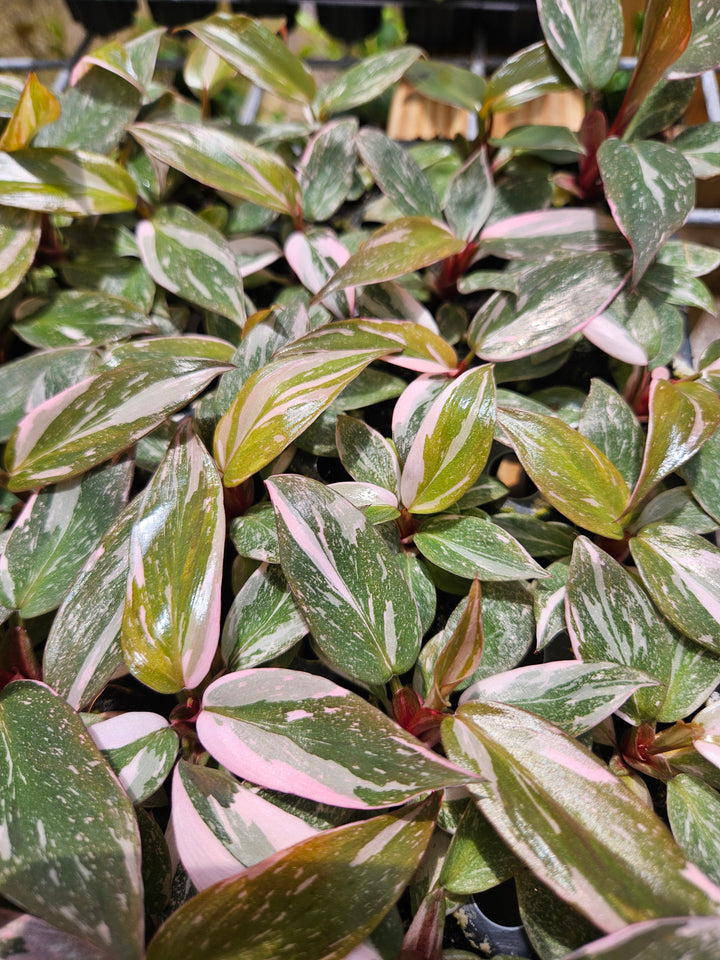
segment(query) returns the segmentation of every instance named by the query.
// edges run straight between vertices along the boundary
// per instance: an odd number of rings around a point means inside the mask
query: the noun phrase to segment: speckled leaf
[[[447,385],[447,378],[438,376],[421,376],[416,378],[406,387],[395,405],[393,412],[392,429],[393,439],[401,464],[404,463],[418,429],[432,403]]]
[[[565,661],[553,661],[518,668],[475,682],[463,692],[461,703],[472,701],[493,701],[512,704],[544,718],[575,737],[591,729],[613,713],[640,687],[657,685],[657,681],[640,671],[613,663]]]
[[[184,688],[193,689],[203,680],[213,660],[220,633],[220,602],[225,524],[222,485],[215,463],[191,430],[187,420],[178,433],[156,473],[142,494],[130,541],[130,572],[121,633],[125,659],[132,673],[149,687],[164,693],[175,693]]]
[[[486,90],[486,82],[483,77],[465,68],[439,60],[420,60],[412,65],[403,78],[429,99],[452,106],[477,113],[481,110]]]
[[[565,340],[602,312],[621,290],[627,279],[625,259],[611,253],[595,252],[530,264],[516,277],[517,295],[499,291],[492,295],[474,316],[468,334],[468,342],[477,355],[487,360],[508,361],[531,355]]]
[[[0,211],[0,298],[5,298],[20,284],[33,263],[40,239],[40,216],[35,212],[2,207]]]
[[[644,140],[625,144],[618,139],[607,139],[598,149],[598,162],[606,195],[613,217],[633,248],[634,259],[632,281],[635,286],[662,246],[685,222],[695,202],[695,179],[689,163],[681,152],[663,143]]]
[[[565,254],[574,255],[605,250],[626,249],[626,244],[611,217],[594,209],[565,207],[561,209],[542,210],[519,214],[498,220],[483,230],[480,238],[482,250],[504,258],[526,260],[540,260],[551,254],[554,258]]]
[[[333,232],[323,228],[317,230],[295,231],[285,241],[284,251],[286,260],[303,285],[315,295],[321,290],[340,266],[344,265],[350,257],[349,252]],[[322,303],[335,317],[344,318],[354,315],[355,310],[355,290],[351,287],[324,298]]]
[[[673,835],[690,860],[701,868],[716,883],[720,883],[720,794],[711,787],[688,775],[682,774],[671,779],[667,785],[667,811]]]
[[[309,141],[300,161],[298,177],[303,193],[303,212],[306,220],[322,222],[328,220],[346,199],[354,180],[357,155],[355,141],[358,126],[356,117],[347,117],[324,125]]]
[[[682,633],[720,655],[720,550],[706,539],[681,527],[665,524],[650,524],[629,542],[633,557],[647,589],[664,616]]]
[[[308,627],[285,580],[283,573],[277,566],[268,566],[265,562],[248,578],[236,596],[225,621],[222,634],[222,649],[223,657],[230,670],[239,670],[259,666],[289,649],[308,632]]]
[[[329,294],[349,286],[362,285],[390,280],[430,265],[462,251],[465,246],[464,242],[453,237],[445,226],[428,218],[415,216],[400,218],[376,231],[363,245],[334,275],[316,296],[315,300],[321,300]]]
[[[569,562],[566,558],[550,564],[546,569],[549,575],[548,579],[537,583],[534,596],[534,612],[536,624],[537,649],[542,650],[560,633],[566,630],[565,609],[565,599],[567,574]]]
[[[591,388],[587,399],[583,405],[578,426],[579,433],[595,445],[617,468],[630,489],[634,487],[640,473],[644,446],[644,435],[636,417],[622,396],[601,379],[594,378],[591,383]]]
[[[491,211],[494,199],[494,190],[492,174],[488,163],[486,149],[480,149],[471,156],[450,181],[444,200],[444,212],[450,226],[457,237],[469,242],[475,239]]]
[[[682,466],[680,472],[688,484],[695,499],[716,521],[720,523],[720,473],[717,469],[717,465],[720,460],[720,430],[716,430],[714,434],[708,438],[698,452]]]
[[[566,608],[567,624],[576,656],[586,662],[609,661],[640,670],[659,681],[661,686],[639,690],[618,713],[635,723],[657,720],[671,722],[686,717],[700,706],[720,679],[720,660],[701,647],[676,635],[657,612],[642,589],[621,565],[584,537],[576,540],[568,576]]]
[[[576,910],[562,900],[528,870],[522,868],[514,876],[520,917],[526,936],[541,956],[549,960],[560,960],[571,950],[598,938],[602,931]]]
[[[708,70],[715,70],[720,64],[720,5],[717,0],[690,0],[690,11],[692,22],[692,31],[687,47],[680,57],[672,66],[671,77],[693,77]]]
[[[272,461],[316,419],[360,372],[386,351],[376,349],[320,352],[275,360],[262,368],[245,382],[232,405],[217,426],[214,442],[215,457],[224,475],[225,486],[236,486]]]
[[[673,383],[657,378],[652,384],[650,389],[648,433],[641,473],[632,495],[632,504],[638,504],[655,484],[691,458],[714,432],[720,423],[720,398],[716,392],[703,384],[693,382]]]
[[[373,484],[385,488],[397,497],[400,484],[400,469],[397,454],[393,444],[372,427],[356,417],[341,414],[337,419],[336,438],[338,451],[342,465],[355,481]]]
[[[489,889],[508,879],[521,868],[521,864],[473,802],[469,802],[454,833],[442,866],[439,883],[450,893],[464,896]]]
[[[178,737],[165,718],[155,713],[137,711],[132,713],[122,713],[90,725],[89,731],[94,743],[103,754],[132,803],[138,804],[149,797],[159,789],[172,769],[179,748]]]
[[[294,175],[278,156],[227,130],[202,124],[184,123],[147,123],[131,125],[130,131],[149,155],[159,161],[179,170],[187,176],[216,189],[278,212],[296,216],[301,208],[301,192]]]
[[[361,159],[372,175],[375,182],[381,190],[394,204],[402,215],[440,218],[440,203],[428,177],[409,153],[406,148],[377,129],[366,127],[361,130],[357,137],[357,148]]]
[[[231,674],[214,681],[206,690],[196,729],[203,745],[216,760],[232,772],[259,785],[341,807],[363,809],[397,805],[424,792],[474,781],[475,777],[432,752],[371,704],[327,679],[294,670],[264,668]]]
[[[246,318],[240,269],[235,254],[224,237],[204,220],[180,205],[168,205],[162,207],[152,220],[143,220],[137,225],[136,236],[142,261],[155,282],[164,288],[192,303],[234,320],[239,326],[243,326]]]
[[[481,581],[501,581],[540,577],[544,576],[544,571],[511,535],[489,520],[471,516],[444,515],[424,522],[415,537],[415,544],[422,555],[438,566],[459,576],[471,579],[478,575]]]
[[[480,580],[476,577],[472,582],[461,618],[436,660],[433,673],[433,686],[424,704],[428,709],[442,710],[450,706],[449,695],[464,682],[471,679],[481,660],[483,649],[483,634]]]
[[[90,944],[35,917],[9,910],[0,910],[0,950],[5,960],[106,960],[108,954]]]
[[[629,490],[620,472],[602,452],[563,421],[556,417],[519,409],[499,408],[498,421],[502,430],[507,436],[524,468],[548,501],[570,520],[596,533],[620,540],[623,534],[622,526],[614,519],[622,513],[629,499]]]
[[[114,341],[126,339],[138,334],[153,332],[155,328],[154,322],[130,300],[100,292],[73,289],[58,291],[54,297],[30,314],[24,314],[14,325],[14,331],[26,342],[39,348],[54,348],[87,345],[100,345]]]
[[[0,736],[3,742],[1,779],[5,785],[0,803],[3,841],[0,865],[0,889],[3,895],[31,913],[99,947],[116,960],[140,960],[143,954],[143,913],[139,837],[132,805],[107,767],[80,719],[62,699],[43,685],[27,680],[8,685],[0,696]],[[67,804],[72,803],[74,822],[69,830]]]
[[[720,172],[720,122],[716,121],[689,127],[683,131],[672,142],[674,147],[682,152],[690,164],[696,177],[702,179],[717,176]]]
[[[493,439],[495,418],[495,388],[492,366],[487,365],[467,371],[451,381],[434,402],[420,425],[406,458],[402,472],[401,487],[402,502],[411,513],[425,514],[441,512],[449,507],[471,488],[485,465]]]
[[[60,105],[54,94],[40,83],[35,73],[30,72],[20,97],[0,138],[0,151],[13,151],[28,146],[37,132],[41,127],[58,119],[60,115]]]
[[[138,341],[112,356],[117,365],[107,367],[36,406],[20,423],[5,450],[5,466],[11,475],[7,485],[12,490],[23,490],[76,476],[127,448],[189,402],[217,376],[231,367],[232,346],[209,338],[175,337],[165,341]]]
[[[271,563],[279,563],[279,555],[277,539],[277,531],[274,512],[270,504],[264,503],[251,507],[243,516],[233,519],[230,525],[229,533],[235,547],[240,556]]]
[[[469,788],[478,805],[508,845],[539,879],[603,930],[613,931],[639,920],[684,913],[715,914],[719,908],[720,890],[686,859],[659,818],[606,768],[605,764],[568,735],[541,718],[509,705],[476,702],[462,705],[454,717],[443,721],[443,742],[450,757],[488,777],[488,783]]]
[[[416,605],[408,602],[408,587],[395,556],[364,515],[339,494],[317,482],[299,476],[288,475],[267,481],[277,520],[281,566],[315,640],[326,657],[356,679],[372,683],[385,683],[395,674],[401,674],[412,667],[420,647],[421,633]]]
[[[624,28],[622,9],[619,0],[603,0],[599,3],[595,0],[539,0],[538,11],[544,35],[551,51],[577,86],[584,91],[602,90],[615,73],[622,48]]]
[[[421,56],[421,50],[416,46],[406,45],[399,48],[368,56],[333,80],[318,92],[313,107],[315,114],[321,119],[325,119],[332,115],[346,112],[377,97],[403,76],[404,72]]]
[[[572,82],[560,65],[553,57],[546,43],[540,42],[523,49],[506,60],[494,73],[488,83],[483,112],[499,112],[511,110],[546,93],[565,90],[572,86]]]
[[[55,609],[61,602],[88,556],[126,502],[133,473],[132,461],[124,460],[95,470],[84,477],[33,493],[26,503],[0,553],[0,603],[21,613],[26,619]]]
[[[311,73],[304,63],[288,49],[286,45],[262,23],[242,14],[217,13],[200,21],[190,24],[187,29],[230,64],[241,74],[261,88],[282,98],[309,104],[315,95],[315,84]]]
[[[74,216],[89,216],[106,213],[116,213],[133,210],[136,200],[136,191],[133,181],[124,169],[104,156],[85,152],[48,148],[25,148],[10,153],[0,152],[0,188],[3,198],[3,205],[47,213],[68,214]]]
[[[43,677],[75,710],[85,707],[98,695],[123,662],[120,633],[129,567],[129,550],[130,532],[136,516],[137,501],[132,501],[120,514],[85,563],[62,603],[54,619],[44,652]]]
[[[717,917],[694,916],[669,919],[661,919],[632,924],[624,929],[595,941],[565,956],[563,960],[655,960],[660,956],[665,960],[715,960],[720,929],[720,921]]]
[[[71,74],[70,83],[75,84],[94,64],[120,77],[133,86],[148,100],[148,89],[152,82],[159,48],[165,31],[162,27],[154,30],[148,30],[136,37],[124,43],[118,40],[111,40],[82,57],[75,65]]]

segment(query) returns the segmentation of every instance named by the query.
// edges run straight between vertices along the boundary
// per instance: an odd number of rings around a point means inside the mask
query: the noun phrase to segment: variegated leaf
[[[720,655],[720,550],[704,538],[681,527],[663,523],[646,525],[630,542],[631,551],[644,583],[655,603],[670,622],[685,635]]]
[[[0,150],[12,151],[28,146],[40,128],[57,120],[60,115],[60,104],[52,92],[40,83],[35,73],[30,72],[20,97],[0,137]]]
[[[76,476],[127,448],[161,423],[171,414],[182,408],[217,376],[231,367],[232,346],[209,338],[176,337],[166,341],[136,342],[113,354],[110,362],[116,362],[38,405],[20,423],[5,450],[5,465],[10,474],[8,485],[11,490],[24,490]]]
[[[316,295],[321,290],[338,268],[346,263],[350,255],[348,250],[338,239],[333,232],[325,229],[303,231],[294,231],[286,240],[284,250],[287,262],[305,287]],[[349,287],[323,299],[323,304],[335,317],[344,318],[353,315],[355,306],[355,290]]]
[[[206,690],[196,728],[202,744],[217,761],[237,775],[259,785],[341,807],[365,809],[396,805],[427,791],[471,782],[475,777],[431,751],[365,700],[324,678],[294,670],[263,668],[230,674],[213,682]]]
[[[447,851],[440,875],[440,885],[450,893],[464,896],[489,889],[508,879],[521,869],[521,864],[473,802],[467,804]]]
[[[720,460],[720,430],[716,430],[705,442],[697,453],[681,467],[680,473],[688,484],[695,499],[705,511],[720,524],[720,474],[715,467]]]
[[[689,956],[694,960],[715,960],[720,929],[720,920],[716,917],[692,916],[669,919],[661,919],[631,924],[623,929],[593,942],[565,956],[564,960],[652,960],[661,955],[664,960],[686,960]]]
[[[357,136],[357,146],[360,157],[372,175],[375,182],[380,189],[394,204],[401,214],[409,217],[416,216],[432,218],[440,218],[440,203],[428,177],[404,147],[378,130],[366,126]]]
[[[54,619],[44,652],[43,677],[75,709],[86,707],[101,691],[123,663],[120,633],[129,567],[129,546],[131,529],[135,519],[137,504],[136,499],[122,511],[85,563],[62,603]]]
[[[125,659],[132,673],[146,685],[163,693],[175,693],[184,688],[193,689],[203,680],[213,660],[220,634],[220,607],[225,518],[221,480],[214,462],[186,421],[171,445],[157,472],[142,494],[130,540],[130,570],[121,633]]]
[[[100,292],[73,289],[60,291],[48,302],[42,303],[30,314],[25,313],[14,323],[14,331],[26,342],[37,347],[54,348],[87,345],[100,345],[114,341],[126,339],[138,334],[154,332],[155,323],[130,300]]]
[[[496,113],[510,110],[547,93],[565,90],[572,86],[572,82],[560,65],[554,58],[545,42],[539,42],[525,48],[507,59],[494,73],[488,83],[482,113]]]
[[[535,589],[534,604],[534,610],[536,625],[537,649],[542,650],[560,633],[566,630],[565,607],[566,584],[569,562],[566,558],[550,564],[546,569],[549,575],[548,579],[538,582]]]
[[[492,366],[485,366],[469,370],[450,382],[433,403],[418,429],[403,466],[400,491],[403,504],[408,511],[421,514],[438,513],[452,505],[471,488],[485,465],[493,439],[495,416],[495,388]]]
[[[240,556],[271,563],[279,563],[279,555],[277,537],[277,531],[274,512],[270,503],[262,503],[251,507],[244,515],[236,518],[231,522],[229,533],[235,547]]]
[[[459,622],[436,659],[433,674],[433,687],[423,705],[429,709],[442,710],[450,705],[449,695],[464,682],[470,680],[480,664],[483,650],[483,631],[480,581],[476,576],[470,588],[465,606]]]
[[[126,502],[133,473],[132,461],[123,460],[95,470],[83,477],[31,494],[0,552],[0,603],[21,613],[23,617],[33,617],[57,608],[87,558]]]
[[[486,148],[481,148],[472,155],[451,179],[444,199],[443,208],[449,224],[457,237],[469,243],[475,239],[489,215],[494,201],[494,190],[492,174],[488,162]]]
[[[400,483],[400,468],[394,445],[368,424],[356,417],[340,414],[337,419],[336,440],[341,462],[351,477],[358,482],[374,484],[389,491],[397,497]]]
[[[644,444],[644,435],[636,417],[623,397],[602,380],[592,379],[590,392],[587,399],[583,405],[578,426],[579,433],[595,445],[617,468],[630,489],[634,487],[640,473]]]
[[[534,413],[530,411],[503,407],[498,410],[498,422],[501,429],[507,436],[525,470],[548,501],[570,520],[598,534],[620,540],[623,535],[623,528],[614,518],[623,513],[629,499],[629,489],[620,472],[600,450],[557,417]]]
[[[672,66],[671,77],[693,77],[708,70],[715,70],[720,64],[720,51],[718,45],[720,41],[720,5],[717,0],[690,0],[690,9],[692,24],[692,31],[687,47],[678,60]]]
[[[118,40],[111,40],[82,57],[75,65],[71,74],[70,83],[74,85],[95,65],[120,77],[133,86],[147,99],[149,99],[148,89],[152,82],[158,53],[165,29],[160,28],[152,30],[147,30],[138,36],[123,43]]]
[[[236,486],[268,464],[299,436],[366,367],[386,351],[375,349],[371,350],[328,351],[275,360],[262,368],[245,382],[230,408],[217,425],[214,441],[215,458],[224,474],[225,486]]]
[[[277,520],[280,558],[284,573],[317,644],[328,659],[357,680],[381,684],[411,668],[420,647],[421,631],[415,603],[408,603],[408,587],[395,556],[364,515],[339,494],[317,482],[300,476],[288,475],[267,481]]]
[[[470,70],[442,60],[427,60],[423,59],[415,63],[406,71],[404,79],[429,99],[475,113],[479,113],[482,107],[486,89],[486,80]]]
[[[321,121],[333,115],[347,112],[360,105],[368,102],[381,94],[402,77],[405,72],[421,55],[421,50],[416,46],[407,45],[365,57],[359,63],[345,71],[319,91],[313,104],[315,114]]]
[[[36,212],[3,207],[0,211],[0,297],[5,298],[18,287],[33,263],[40,239],[40,215]]]
[[[461,705],[455,716],[443,722],[443,741],[450,757],[489,778],[486,784],[469,788],[479,807],[511,849],[545,885],[603,929],[612,932],[640,920],[687,913],[716,914],[720,903],[720,890],[687,860],[660,819],[610,772],[603,762],[565,733],[543,719],[512,706],[477,702]],[[657,885],[657,875],[663,875],[663,885]]]
[[[309,140],[299,164],[298,177],[303,193],[303,210],[306,220],[322,222],[329,220],[347,197],[353,183],[357,157],[355,141],[358,127],[357,118],[347,117],[326,124]]]
[[[106,960],[107,956],[106,952],[77,937],[28,914],[7,910],[0,910],[0,949],[7,960],[46,960],[58,958],[65,960]]]
[[[161,208],[151,220],[141,220],[137,227],[136,237],[142,261],[155,282],[164,288],[192,303],[231,319],[242,328],[246,319],[240,268],[235,254],[223,236],[205,221],[180,205],[166,205]]]
[[[702,179],[717,176],[720,171],[720,122],[715,121],[689,127],[682,131],[673,141],[673,146],[682,152],[690,164],[696,177]]]
[[[696,864],[716,883],[720,883],[720,794],[710,786],[686,774],[680,774],[667,783],[667,812],[673,834],[677,842],[692,862]]]
[[[446,377],[424,375],[414,379],[403,391],[393,410],[392,436],[401,464],[405,461],[413,441],[422,421],[436,398],[447,385]]]
[[[527,260],[538,260],[551,256],[574,255],[598,251],[628,249],[612,217],[591,208],[581,208],[566,207],[561,209],[542,210],[519,214],[496,221],[482,231],[480,239],[482,250],[503,258]]]
[[[481,581],[502,581],[541,577],[545,576],[544,571],[512,536],[488,519],[471,516],[444,515],[426,520],[415,535],[415,543],[420,553],[437,566],[461,577],[472,579],[477,575]]]
[[[120,714],[89,725],[89,732],[95,744],[105,757],[131,801],[137,805],[149,797],[159,789],[172,769],[179,747],[177,734],[163,717],[154,713],[137,711],[129,714]]]
[[[622,48],[624,27],[622,10],[619,0],[561,0],[539,0],[538,11],[545,38],[553,54],[580,89],[586,91],[602,90],[610,80],[616,69]]]
[[[28,680],[9,684],[0,695],[0,739],[3,745],[0,775],[4,786],[0,801],[1,824],[0,891],[19,906],[63,930],[88,941],[118,960],[141,960],[144,951],[140,842],[132,805],[107,767],[80,719],[68,705],[45,686]],[[69,829],[67,803],[71,801],[74,821]]]

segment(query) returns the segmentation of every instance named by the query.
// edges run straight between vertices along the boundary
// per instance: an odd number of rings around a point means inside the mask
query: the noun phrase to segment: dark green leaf
[[[565,90],[572,86],[572,82],[552,55],[546,43],[542,42],[531,45],[506,60],[495,72],[488,83],[483,109],[483,113],[509,111],[548,92]]]
[[[578,87],[585,91],[602,90],[610,80],[616,69],[622,47],[624,29],[622,8],[618,0],[552,0],[539,0],[538,9],[540,20],[547,43],[556,58]]]
[[[406,70],[417,60],[421,53],[420,48],[407,45],[400,48],[368,56],[342,74],[319,91],[313,104],[314,113],[322,120],[332,115],[346,112],[377,97],[402,77]]]
[[[365,128],[357,135],[357,144],[358,152],[363,162],[369,169],[378,187],[390,198],[401,213],[409,217],[416,216],[432,218],[440,218],[440,206],[438,198],[426,175],[403,146],[380,131],[372,128]]]

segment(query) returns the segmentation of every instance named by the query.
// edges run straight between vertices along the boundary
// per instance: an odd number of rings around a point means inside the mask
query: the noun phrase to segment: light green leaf
[[[640,920],[684,913],[716,914],[720,900],[720,892],[682,853],[659,818],[615,777],[599,759],[551,723],[515,707],[493,703],[474,703],[461,706],[454,717],[443,722],[443,741],[450,757],[489,778],[486,784],[468,787],[479,807],[511,849],[545,885],[604,930],[613,931]]]
[[[95,65],[116,75],[138,89],[145,99],[149,99],[149,88],[152,82],[160,43],[165,32],[164,27],[152,30],[148,30],[136,37],[124,43],[118,40],[111,40],[82,57],[74,66],[70,80],[73,85]]]
[[[716,430],[705,442],[696,454],[682,466],[680,472],[687,482],[695,499],[716,521],[720,524],[720,473],[716,468],[720,458],[720,431]]]
[[[225,518],[221,480],[213,460],[191,430],[190,421],[186,421],[176,436],[158,470],[142,494],[130,540],[130,569],[121,635],[125,660],[132,673],[148,686],[163,693],[175,693],[184,688],[193,689],[203,680],[213,660],[220,633],[220,607]]]
[[[277,540],[277,531],[274,512],[270,504],[263,503],[251,507],[245,514],[232,520],[229,533],[235,547],[240,556],[271,563],[279,563],[279,556]]]
[[[486,365],[466,372],[450,382],[434,402],[420,425],[406,458],[401,478],[401,497],[406,509],[412,513],[437,513],[448,508],[470,489],[485,465],[493,438],[495,415],[495,387],[491,366]]]
[[[149,797],[160,788],[172,769],[179,748],[178,737],[165,718],[155,713],[137,711],[132,713],[123,713],[89,725],[89,732],[95,744],[105,757],[129,798],[134,804],[138,804]]]
[[[262,786],[344,808],[365,809],[396,805],[427,791],[474,781],[476,777],[437,755],[362,698],[324,678],[294,670],[263,668],[230,674],[213,682],[205,692],[196,730],[203,745],[217,761],[237,775]]]
[[[597,938],[602,933],[594,924],[550,890],[527,869],[517,871],[514,878],[520,916],[526,935],[537,951],[546,960],[559,960],[566,957],[568,951]]]
[[[457,237],[468,242],[472,241],[480,231],[491,211],[494,199],[494,190],[492,174],[488,164],[486,149],[481,149],[473,154],[451,179],[444,200],[444,211],[450,226]]]
[[[54,348],[87,345],[99,345],[128,338],[137,334],[154,332],[155,324],[131,300],[99,292],[74,289],[58,291],[50,301],[42,304],[30,314],[24,314],[14,325],[15,332],[26,342],[37,347]]]
[[[717,528],[717,521],[700,508],[687,486],[673,486],[655,495],[647,502],[642,511],[633,524],[631,530],[635,533],[650,524],[657,523],[672,524],[697,534],[706,534],[714,532]]]
[[[0,137],[0,150],[12,151],[28,146],[38,131],[44,126],[57,120],[60,114],[60,106],[54,94],[39,82],[35,73],[30,72],[20,97]]]
[[[534,124],[511,128],[501,137],[491,137],[488,141],[491,146],[502,148],[505,154],[509,151],[512,155],[532,154],[549,162],[562,163],[574,162],[585,152],[578,135],[566,127],[554,125]]]
[[[495,72],[488,83],[483,109],[483,113],[509,111],[548,92],[565,90],[573,86],[572,82],[552,55],[546,43],[540,42],[523,49],[506,60]]]
[[[417,609],[414,603],[408,603],[408,586],[395,557],[371,523],[341,495],[317,482],[298,476],[288,475],[267,481],[277,520],[280,558],[284,573],[315,640],[328,659],[356,679],[372,683],[382,683],[412,667],[420,647],[421,633]]]
[[[715,960],[720,929],[720,920],[715,917],[692,917],[652,920],[641,923],[635,923],[616,933],[609,935],[565,956],[563,960],[654,960],[661,955],[664,960]]]
[[[179,170],[187,176],[218,190],[294,217],[298,216],[301,208],[301,193],[299,185],[290,170],[277,155],[257,146],[224,128],[192,123],[158,123],[136,123],[129,128],[132,134],[150,156]]]
[[[357,156],[355,141],[358,127],[356,118],[350,117],[327,123],[310,139],[301,159],[298,174],[303,196],[303,211],[306,221],[328,221],[346,199],[354,181]]]
[[[533,515],[504,509],[499,513],[493,515],[493,522],[517,539],[526,550],[535,558],[565,557],[570,553],[577,532],[571,525],[555,521],[542,519]]]
[[[547,210],[534,210],[497,220],[483,230],[480,238],[482,250],[503,258],[536,261],[544,259],[601,251],[626,250],[627,246],[613,219],[606,214],[591,208],[562,208]]]
[[[427,176],[405,148],[399,143],[389,138],[379,130],[367,127],[361,130],[357,137],[357,147],[360,157],[371,173],[376,184],[404,216],[440,218],[440,202]]]
[[[246,320],[242,282],[239,263],[231,247],[222,235],[202,219],[180,205],[166,205],[150,220],[143,220],[137,225],[136,236],[142,261],[155,282],[164,288],[192,303],[231,319],[242,327]]]
[[[442,866],[439,883],[448,893],[463,896],[487,890],[508,879],[521,867],[520,863],[472,801],[467,806],[454,833]]]
[[[258,666],[287,651],[308,632],[308,628],[280,568],[263,563],[246,581],[236,596],[225,621],[222,633],[222,655],[230,670],[235,671]]]
[[[37,616],[58,607],[84,562],[126,502],[132,477],[133,465],[131,461],[123,460],[93,471],[80,479],[72,480],[32,494],[6,540],[0,555],[0,603],[21,613],[26,618]]]
[[[397,454],[393,444],[372,427],[356,417],[340,414],[337,419],[336,441],[339,455],[343,466],[355,481],[374,484],[391,492],[397,497],[400,486],[400,469]]]
[[[682,633],[720,655],[720,550],[701,536],[672,524],[652,524],[645,527],[630,542],[631,551],[643,581],[654,601],[667,619]]]
[[[486,82],[483,77],[467,69],[439,60],[419,60],[406,71],[404,79],[426,97],[437,102],[479,113],[482,107],[486,89]]]
[[[530,556],[515,539],[489,520],[470,516],[443,515],[425,521],[415,536],[415,543],[419,551],[434,564],[459,576],[471,579],[478,575],[481,581],[500,581],[544,577],[544,571]]]
[[[687,47],[678,60],[673,64],[671,73],[673,77],[694,77],[708,70],[715,70],[720,64],[720,5],[717,0],[690,0],[690,10],[692,22],[692,32]]]
[[[557,417],[534,413],[527,410],[502,408],[498,410],[499,425],[508,438],[525,470],[548,501],[570,520],[596,533],[620,540],[623,534],[622,526],[614,519],[622,513],[629,499],[629,490],[620,472],[600,450]]]
[[[636,417],[622,396],[601,379],[595,378],[591,382],[591,388],[587,399],[582,408],[578,429],[580,434],[596,446],[618,469],[629,488],[633,488],[639,476],[642,462],[644,445],[644,435]]]
[[[362,370],[386,351],[372,350],[332,351],[320,352],[275,360],[264,367],[247,380],[217,427],[214,441],[215,457],[224,475],[225,486],[236,486],[272,461],[312,423]]]
[[[597,91],[605,87],[615,73],[622,48],[624,28],[622,8],[618,0],[554,0],[539,0],[538,11],[544,35],[551,51],[577,86],[584,91]]]
[[[0,738],[3,746],[1,780],[5,786],[0,801],[3,841],[0,862],[0,891],[20,907],[58,927],[93,943],[118,960],[141,960],[144,948],[142,887],[140,873],[140,843],[132,805],[107,767],[79,717],[62,699],[43,685],[27,680],[9,684],[0,696]],[[72,798],[73,825],[68,821],[67,798]]]
[[[72,216],[89,216],[106,213],[116,213],[133,210],[136,200],[136,189],[131,179],[124,169],[104,156],[85,152],[48,148],[25,148],[8,153],[0,151],[0,189],[3,199],[3,205],[47,213],[68,214]]]
[[[690,165],[680,151],[662,143],[645,140],[628,143],[615,139],[608,139],[601,144],[597,157],[607,200],[616,223],[633,248],[634,259],[632,281],[635,286],[662,246],[684,223],[695,202],[695,179]]]
[[[684,155],[690,164],[696,177],[702,179],[717,176],[720,172],[720,122],[716,121],[689,127],[684,130],[672,141],[672,145]]]
[[[2,73],[0,76],[0,116],[7,118],[11,116],[22,92],[24,87],[24,81],[22,77],[12,73]]]
[[[667,785],[667,810],[672,831],[676,841],[692,862],[696,864],[716,883],[720,883],[720,793],[695,778],[682,774],[671,779]]]
[[[315,84],[311,73],[302,61],[292,53],[282,41],[262,23],[242,14],[217,13],[202,20],[188,25],[187,29],[236,69],[241,74],[258,86],[284,99],[309,104],[315,95]]]
[[[408,45],[399,48],[368,56],[356,65],[347,70],[320,90],[315,98],[312,109],[320,119],[325,119],[332,115],[346,112],[377,97],[402,77],[405,72],[419,57],[421,53],[420,48]]]
[[[6,448],[5,465],[11,475],[7,485],[13,490],[23,490],[76,476],[125,449],[165,420],[169,415],[182,408],[217,376],[230,368],[231,345],[207,338],[184,337],[135,342],[110,357],[118,365],[100,371],[39,405],[22,420]]]
[[[19,285],[33,264],[40,239],[40,216],[35,212],[2,207],[0,211],[0,297],[5,298]]]

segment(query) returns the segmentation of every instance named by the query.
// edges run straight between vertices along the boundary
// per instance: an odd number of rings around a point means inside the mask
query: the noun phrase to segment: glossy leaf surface
[[[601,4],[593,0],[539,0],[538,11],[544,34],[551,51],[578,87],[584,91],[601,90],[610,80],[616,69],[622,46],[624,28],[622,10],[618,0],[602,0]]]
[[[642,463],[644,444],[644,435],[636,417],[624,399],[603,380],[596,378],[592,380],[590,391],[582,409],[578,427],[580,433],[597,447],[618,469],[630,489],[634,487],[639,475]]]
[[[720,796],[716,790],[700,781],[682,773],[668,782],[667,789],[667,807],[670,823],[675,839],[691,861],[696,864],[716,883],[720,882],[719,856],[720,852]]]
[[[594,209],[581,207],[533,211],[503,218],[494,222],[482,231],[481,238],[482,249],[501,257],[513,259],[538,260],[547,257],[550,248],[554,257],[564,254],[574,255],[596,251],[621,249],[626,246],[611,216]]]
[[[369,127],[364,129],[357,135],[357,146],[360,157],[371,173],[377,185],[403,215],[436,218],[440,217],[440,206],[438,198],[427,176],[405,148],[378,130]]]
[[[446,218],[456,236],[468,242],[472,241],[477,236],[491,211],[495,194],[492,176],[485,150],[479,150],[472,155],[450,181],[443,205]]]
[[[720,934],[720,921],[715,917],[682,917],[673,919],[661,919],[632,924],[625,929],[596,941],[578,950],[566,955],[565,960],[654,960],[661,950],[664,960],[685,960],[689,955],[695,960],[713,960],[717,949],[717,939]]]
[[[308,143],[301,159],[298,177],[303,192],[303,213],[306,220],[317,221],[329,220],[346,198],[352,186],[357,158],[355,139],[358,127],[356,118],[350,117],[330,122],[322,127]]]
[[[337,421],[336,440],[340,459],[344,467],[355,481],[374,484],[384,488],[397,496],[400,484],[400,469],[397,454],[393,444],[365,422],[355,417],[340,414]]]
[[[421,52],[418,47],[407,45],[406,46],[365,57],[362,61],[347,70],[319,91],[312,106],[319,119],[325,119],[333,115],[346,112],[377,97],[402,77],[404,73],[419,57]]]
[[[32,265],[40,240],[40,220],[37,212],[3,208],[0,211],[0,297],[6,297],[19,285]]]
[[[687,47],[678,60],[673,63],[671,72],[673,77],[683,76],[692,77],[709,70],[714,70],[720,63],[719,42],[720,44],[720,6],[716,0],[690,0],[690,11],[692,22],[692,31]]]
[[[495,72],[489,80],[482,112],[499,112],[511,110],[546,93],[567,89],[573,83],[552,55],[548,47],[543,41],[525,48],[507,59]]]
[[[178,750],[178,736],[164,718],[157,714],[143,711],[135,711],[131,714],[120,714],[90,725],[89,731],[94,743],[103,754],[132,803],[138,804],[149,797],[159,789],[171,770]]]
[[[483,649],[482,610],[480,580],[476,577],[472,583],[460,621],[434,663],[433,688],[424,705],[431,709],[441,710],[450,705],[449,694],[464,681],[472,677],[480,663]]]
[[[34,346],[44,348],[75,347],[83,345],[99,345],[143,333],[153,332],[154,324],[131,300],[98,292],[79,290],[63,290],[40,308],[16,322],[14,329],[24,341]]]

